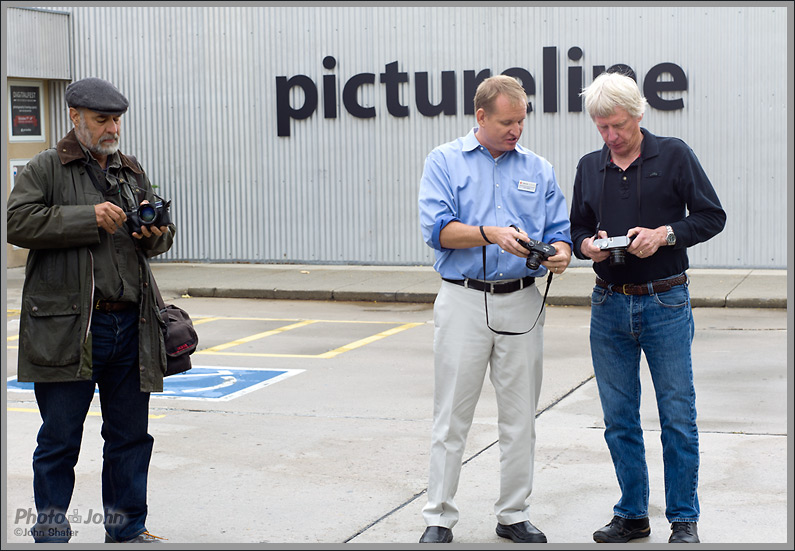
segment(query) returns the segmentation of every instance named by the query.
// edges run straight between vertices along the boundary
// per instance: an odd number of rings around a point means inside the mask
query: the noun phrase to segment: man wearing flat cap
[[[85,418],[98,386],[102,417],[103,456],[102,495],[105,518],[105,542],[151,543],[162,539],[147,532],[147,477],[154,439],[148,433],[149,393],[162,391],[166,359],[161,328],[162,321],[150,280],[148,259],[170,249],[176,230],[175,225],[131,227],[127,215],[143,203],[156,201],[150,181],[135,158],[119,152],[121,118],[128,108],[128,101],[113,84],[98,78],[85,78],[67,86],[65,97],[74,128],[53,148],[37,154],[18,175],[7,203],[7,242],[29,249],[23,289],[17,380],[32,383],[42,420],[33,457],[33,486],[38,519],[31,532],[36,542],[68,542],[73,532],[68,519]]]

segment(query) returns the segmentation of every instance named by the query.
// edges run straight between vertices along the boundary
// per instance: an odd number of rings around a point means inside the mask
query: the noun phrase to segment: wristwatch
[[[674,232],[671,226],[667,224],[666,228],[667,232],[666,239],[666,244],[670,246],[671,246],[675,245],[676,241],[676,237]]]

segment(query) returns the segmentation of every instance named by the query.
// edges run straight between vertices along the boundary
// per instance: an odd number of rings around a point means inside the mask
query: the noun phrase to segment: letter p
[[[31,509],[29,507],[27,510],[19,507],[16,511],[16,516],[14,522],[15,524],[19,524],[20,520],[27,519],[27,523],[30,524],[36,518]]]
[[[302,120],[311,116],[316,109],[318,101],[318,92],[315,83],[308,77],[304,75],[297,75],[288,79],[282,76],[276,76],[276,83],[277,123],[277,132],[278,136],[290,136],[290,119]],[[296,86],[302,88],[304,95],[304,104],[299,108],[295,110],[290,103],[290,92],[292,88]]]

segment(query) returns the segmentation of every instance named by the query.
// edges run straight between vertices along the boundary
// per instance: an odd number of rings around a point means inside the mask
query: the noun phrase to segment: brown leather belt
[[[626,295],[646,295],[650,294],[648,284],[610,284],[597,276],[596,279],[596,285]],[[676,286],[681,285],[687,282],[687,276],[684,274],[677,277],[652,282],[652,292],[655,294],[667,291]]]
[[[499,294],[514,292],[533,285],[535,278],[530,276],[524,278],[505,282],[497,283],[472,279],[457,280],[442,278],[445,281],[468,288],[480,291],[486,291]]]
[[[125,310],[137,307],[137,303],[131,302],[107,301],[100,300],[96,302],[95,307],[96,310],[107,313],[110,312],[116,312]]]

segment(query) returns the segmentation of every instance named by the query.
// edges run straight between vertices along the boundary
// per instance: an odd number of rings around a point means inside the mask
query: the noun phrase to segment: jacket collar
[[[77,138],[73,127],[68,134],[57,143],[56,148],[60,161],[64,165],[77,161],[83,161],[87,158],[84,150],[81,146]],[[143,174],[142,170],[138,166],[131,158],[119,152],[119,156],[123,167],[128,168],[137,174]]]

